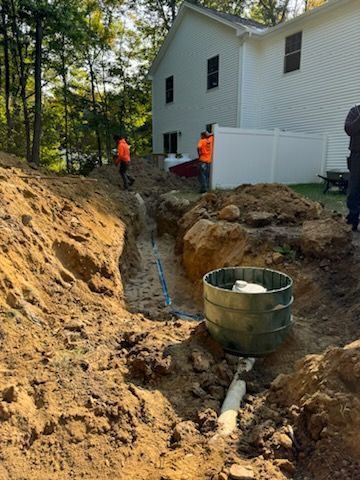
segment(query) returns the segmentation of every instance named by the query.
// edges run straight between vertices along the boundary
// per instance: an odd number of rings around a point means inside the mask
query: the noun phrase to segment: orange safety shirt
[[[211,163],[212,159],[213,147],[213,139],[214,139],[213,135],[210,135],[209,137],[202,139],[198,142],[199,158],[200,161],[207,163]]]
[[[117,165],[121,162],[130,162],[130,150],[129,146],[125,140],[121,139],[118,143],[117,150]]]

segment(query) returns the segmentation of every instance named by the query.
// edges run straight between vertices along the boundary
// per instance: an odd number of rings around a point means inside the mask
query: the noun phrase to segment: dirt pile
[[[240,187],[231,193],[207,193],[191,208],[184,214],[179,223],[176,247],[177,253],[182,253],[185,270],[192,280],[199,280],[208,270],[233,265],[275,266],[293,261],[296,257],[329,258],[342,258],[351,252],[351,232],[341,217],[323,209],[320,204],[307,200],[294,192],[288,187],[280,185],[260,185],[246,185]]]
[[[290,375],[281,375],[273,382],[269,396],[270,401],[288,409],[295,431],[297,447],[301,452],[299,456],[299,462],[308,473],[311,478],[341,478],[348,479],[357,478],[360,468],[360,340],[343,348],[336,348],[330,349],[321,355],[312,355],[299,362],[294,373]]]

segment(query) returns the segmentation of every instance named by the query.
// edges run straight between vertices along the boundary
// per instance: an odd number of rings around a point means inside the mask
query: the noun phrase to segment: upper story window
[[[297,33],[287,37],[286,36],[285,45],[284,73],[295,71],[300,69],[301,56],[302,38],[302,31]]]
[[[166,103],[172,103],[174,100],[174,78],[175,77],[171,76],[165,79],[165,91]]]
[[[219,86],[219,55],[216,56],[209,59],[208,58],[207,71],[207,88],[208,90]]]

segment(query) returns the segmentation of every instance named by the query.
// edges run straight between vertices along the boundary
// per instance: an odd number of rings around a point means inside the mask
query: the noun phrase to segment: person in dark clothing
[[[360,209],[360,106],[356,106],[351,108],[347,116],[345,123],[345,131],[350,137],[350,146],[349,144],[350,155],[348,158],[348,166],[350,173],[350,178],[347,201],[347,205],[349,212],[346,218],[348,224],[352,225],[352,230],[357,231],[359,223]]]

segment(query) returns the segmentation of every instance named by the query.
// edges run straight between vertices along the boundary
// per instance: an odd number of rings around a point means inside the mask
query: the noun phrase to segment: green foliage
[[[296,256],[296,251],[292,249],[289,245],[285,244],[274,248],[273,251],[281,254],[286,257],[290,260],[295,260]]]

